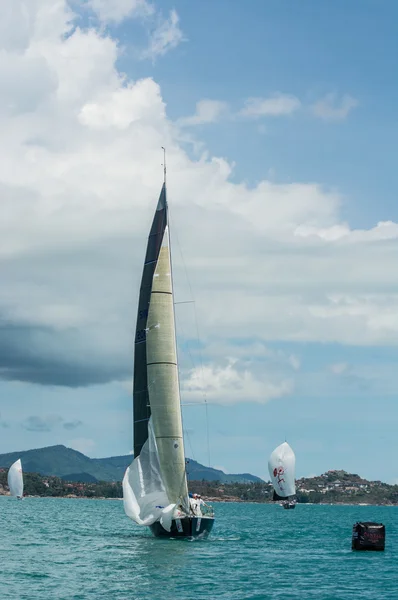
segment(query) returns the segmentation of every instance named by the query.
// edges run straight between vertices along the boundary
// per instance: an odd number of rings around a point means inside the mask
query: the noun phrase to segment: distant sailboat
[[[273,501],[282,501],[281,504],[285,509],[291,509],[295,508],[296,502],[294,498],[296,492],[295,481],[295,456],[293,451],[287,442],[284,442],[275,449],[270,456],[268,464],[269,472],[274,489]]]
[[[7,478],[8,484],[10,490],[11,496],[15,496],[19,499],[22,499],[23,495],[23,477],[21,461],[19,458],[17,461],[13,463],[9,469]]]
[[[188,493],[181,410],[175,327],[172,271],[166,190],[166,167],[164,166],[164,180],[149,236],[140,290],[135,341],[133,394],[134,410],[134,460],[127,469],[123,481],[123,496],[125,513],[137,524],[150,527],[155,536],[181,537],[204,536],[211,531],[214,521],[213,509],[206,505],[192,507]]]

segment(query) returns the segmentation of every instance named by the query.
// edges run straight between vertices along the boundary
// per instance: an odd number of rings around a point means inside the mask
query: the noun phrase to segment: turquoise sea
[[[5,600],[177,600],[228,599],[245,600],[289,599],[346,600],[355,598],[378,600],[398,600],[398,507],[335,506],[299,505],[292,511],[285,511],[278,506],[271,505],[215,503],[217,520],[210,539],[194,541],[154,539],[147,529],[138,528],[125,516],[121,501],[27,498],[22,501],[0,496],[0,599]],[[351,552],[351,529],[355,520],[375,520],[386,524],[386,552]]]

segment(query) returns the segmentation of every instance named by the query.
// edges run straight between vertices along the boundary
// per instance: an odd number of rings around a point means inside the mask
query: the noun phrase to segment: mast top
[[[164,183],[166,186],[166,151],[165,147],[162,146],[161,148],[163,149],[164,157],[163,168],[164,166],[163,172],[164,170]]]

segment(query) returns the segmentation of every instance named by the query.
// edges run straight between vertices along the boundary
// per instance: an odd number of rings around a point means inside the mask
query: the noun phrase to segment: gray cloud
[[[76,420],[78,419],[72,421],[66,422],[63,425],[63,427],[68,430],[73,430],[82,425],[84,423],[80,420]]]
[[[82,340],[82,331],[57,331],[49,327],[41,326],[4,323],[0,325],[0,378],[11,381],[21,381],[46,385],[51,385],[71,387],[83,387],[88,385],[105,383],[115,380],[122,380],[130,375],[131,368],[128,360],[118,362],[106,353],[99,354],[94,345],[91,347]]]
[[[61,423],[63,419],[58,415],[51,415],[44,417],[34,415],[26,418],[22,423],[22,427],[28,431],[41,432],[48,432]]]
[[[371,380],[368,378],[357,374],[355,371],[353,366],[347,363],[337,363],[330,366],[330,369],[343,385],[349,386],[353,386],[357,387],[360,391],[369,391],[372,387]]]
[[[0,414],[0,428],[3,428],[4,429],[9,427],[9,425],[6,421],[2,420],[1,413]]]

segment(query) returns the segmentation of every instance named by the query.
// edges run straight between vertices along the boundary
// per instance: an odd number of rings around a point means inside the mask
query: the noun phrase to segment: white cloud
[[[87,4],[94,12],[100,21],[105,24],[112,23],[119,24],[126,19],[139,19],[148,27],[148,47],[139,53],[142,59],[151,59],[153,62],[158,56],[163,56],[168,52],[178,46],[181,42],[185,41],[184,35],[179,25],[179,17],[175,9],[171,10],[168,18],[163,18],[162,14],[158,11],[152,3],[147,0],[87,0]]]
[[[262,116],[278,116],[291,114],[301,106],[300,102],[295,96],[280,94],[276,94],[268,98],[250,98],[246,100],[244,108],[236,113],[231,112],[227,102],[218,100],[203,99],[196,103],[196,112],[191,116],[179,118],[176,123],[179,127],[186,127],[218,122],[221,117],[227,117],[234,119],[238,117],[253,118],[258,118]],[[267,133],[263,126],[259,126],[260,133]]]
[[[270,400],[290,394],[293,389],[293,383],[288,380],[276,381],[263,375],[261,379],[257,379],[250,370],[242,367],[236,359],[230,359],[226,366],[208,364],[192,369],[188,376],[183,382],[183,392],[184,402],[204,402],[205,398],[213,403],[229,405],[244,402],[253,402],[264,404]]]
[[[229,474],[227,470],[226,470],[224,466],[220,465],[215,465],[213,468],[217,470],[219,470],[225,473],[225,474]]]
[[[314,115],[319,118],[325,120],[337,121],[344,120],[354,108],[358,107],[358,100],[351,96],[346,94],[339,98],[333,93],[329,93],[322,99],[313,104],[311,108]]]
[[[104,22],[110,22],[119,23],[127,18],[145,17],[152,16],[155,11],[154,6],[146,0],[88,0],[87,4],[97,15],[100,20]]]
[[[308,225],[302,225],[295,229],[295,235],[303,237],[308,237],[319,238],[326,241],[339,241],[347,243],[356,243],[363,241],[393,240],[398,238],[398,224],[390,221],[378,222],[376,226],[368,230],[359,230],[352,231],[346,223],[342,223],[325,228]]]
[[[90,455],[90,454],[96,445],[95,441],[91,439],[82,437],[83,438],[78,438],[67,441],[67,446],[82,453],[86,455]]]
[[[301,363],[300,359],[296,356],[295,355],[291,355],[289,358],[289,362],[292,368],[297,371],[298,370],[300,369]]]
[[[289,115],[298,110],[302,106],[300,101],[296,96],[279,93],[267,98],[257,98],[259,97],[248,98],[245,103],[245,107],[239,112],[243,117],[256,118],[263,116],[276,116]]]
[[[199,323],[204,344],[203,353],[209,379],[207,397],[218,402],[237,402],[241,398],[258,403],[290,392],[292,369],[299,368],[299,359],[282,357],[269,377],[262,374],[268,358],[267,340],[334,342],[348,344],[397,344],[398,320],[397,313],[398,287],[396,283],[398,224],[388,221],[357,231],[341,219],[342,195],[313,182],[280,184],[265,179],[253,187],[231,181],[232,166],[227,160],[204,153],[198,161],[190,158],[180,144],[177,129],[168,118],[159,85],[149,77],[132,82],[117,71],[118,41],[94,29],[71,29],[72,14],[64,3],[39,0],[24,11],[25,2],[14,0],[15,12],[7,14],[7,35],[1,38],[0,71],[10,83],[9,64],[15,68],[19,78],[0,95],[0,189],[2,204],[1,235],[0,352],[3,378],[79,385],[128,378],[131,371],[131,330],[147,235],[162,180],[161,145],[167,146],[172,223],[184,253],[184,261],[194,288]],[[179,250],[174,253],[177,299],[191,299]],[[191,398],[203,392],[195,372],[188,374]],[[224,366],[221,349],[240,359],[237,364]],[[249,340],[253,342],[253,356],[246,350],[240,356],[238,347]],[[194,336],[188,326],[182,337]]]
[[[349,366],[348,363],[336,363],[331,365],[330,366],[330,370],[336,375],[341,375],[345,373],[349,370]]]
[[[148,48],[143,52],[142,57],[154,60],[158,57],[164,55],[172,49],[178,46],[181,42],[185,41],[184,35],[179,26],[179,18],[177,12],[173,9],[170,14],[168,19],[160,19],[157,25],[150,35]]]
[[[216,100],[204,99],[196,103],[196,110],[194,115],[178,119],[177,125],[182,126],[192,126],[216,122],[228,109],[228,104],[225,102]]]
[[[164,107],[161,100],[157,84],[150,79],[138,80],[134,85],[131,84],[125,87],[106,93],[95,102],[85,104],[80,111],[79,118],[82,124],[94,129],[103,130],[114,127],[120,129],[126,129],[134,122],[146,120],[153,124],[158,120],[164,119]]]
[[[235,113],[231,112],[227,103],[223,101],[204,99],[197,103],[195,114],[178,119],[177,126],[191,126],[217,122],[221,116],[228,116],[232,119],[241,117],[253,119],[258,119],[262,117],[277,117],[290,115],[302,108],[302,102],[296,96],[289,94],[276,93],[266,98],[251,97],[246,100],[243,108]],[[348,95],[344,95],[340,100],[333,94],[328,95],[314,104],[309,108],[315,116],[327,120],[343,120],[358,103],[355,99]],[[262,134],[267,133],[267,128],[262,123],[257,129]]]

